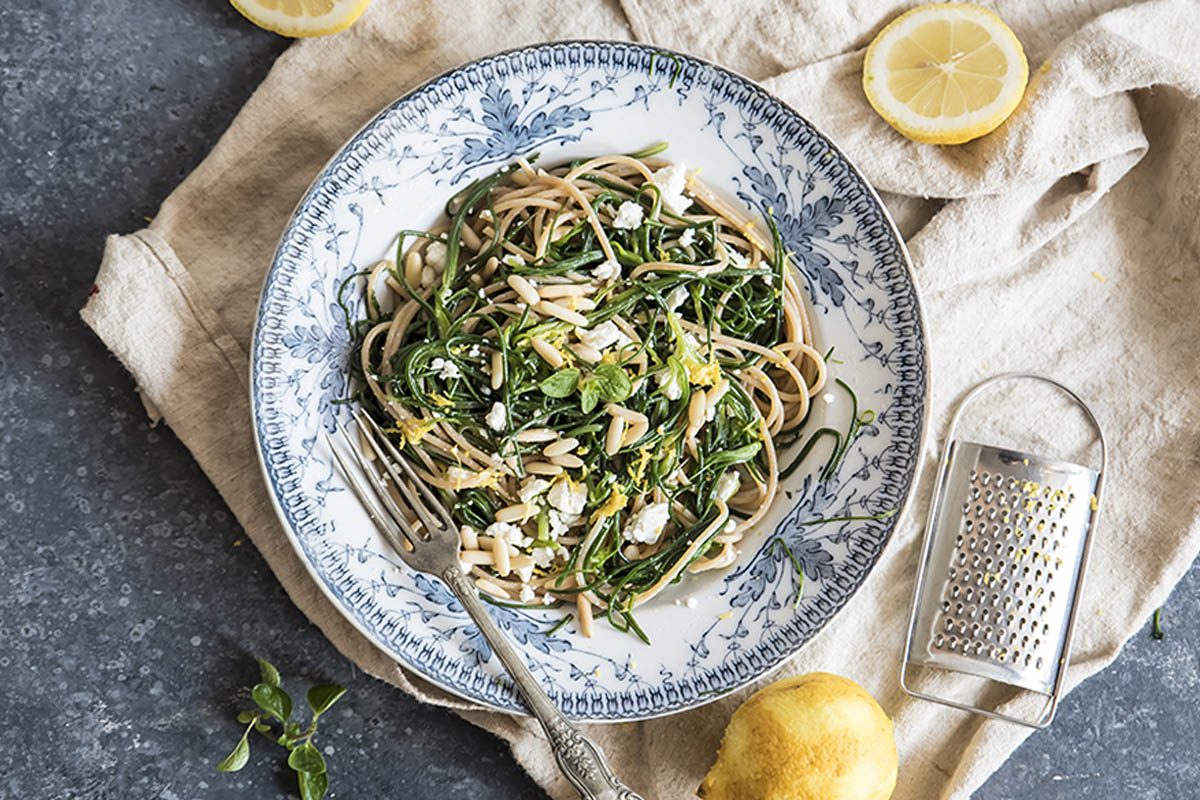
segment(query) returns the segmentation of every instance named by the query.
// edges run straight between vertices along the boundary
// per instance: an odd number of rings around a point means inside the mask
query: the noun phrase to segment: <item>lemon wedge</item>
[[[349,27],[364,12],[371,0],[230,0],[232,6],[255,25],[288,37],[317,37],[339,32]]]
[[[863,87],[869,103],[887,122],[905,136],[921,143],[956,144],[975,139],[995,129],[1013,112],[1022,97],[1028,78],[1028,66],[1019,40],[994,12],[971,4],[948,3],[919,6],[889,23],[868,46],[863,71]]]

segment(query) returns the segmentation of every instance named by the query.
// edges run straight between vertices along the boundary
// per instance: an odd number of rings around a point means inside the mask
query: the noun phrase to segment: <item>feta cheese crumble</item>
[[[576,483],[568,479],[560,479],[553,484],[547,495],[547,501],[551,506],[564,514],[577,515],[583,512],[587,499],[587,486],[582,483]]]
[[[611,280],[620,277],[621,273],[621,265],[614,259],[607,259],[592,270],[592,276],[597,280]]]
[[[658,384],[663,390],[665,396],[672,401],[678,400],[682,395],[682,388],[679,384],[674,373],[671,369],[666,369],[656,374],[656,380]]]
[[[737,492],[740,487],[740,478],[737,472],[732,470],[727,470],[718,481],[716,488],[716,496],[724,502],[727,502]]]
[[[550,487],[550,482],[540,478],[529,478],[521,487],[518,494],[522,503],[529,503],[535,498],[541,494]]]
[[[602,351],[615,344],[625,345],[631,341],[612,321],[608,320],[589,329],[575,327],[575,334],[582,343],[598,351]]]
[[[652,545],[658,541],[666,524],[669,520],[670,514],[668,505],[666,501],[646,505],[629,520],[623,532],[624,540]]]
[[[506,426],[506,408],[504,404],[500,402],[494,402],[490,410],[486,416],[485,420],[488,425],[493,431],[500,432],[504,430]]]
[[[440,242],[434,241],[429,244],[424,253],[424,263],[436,272],[444,271],[447,252],[447,246]]]
[[[695,240],[695,230],[692,228],[688,228],[679,237],[678,242],[681,247],[686,247],[691,245]]]
[[[642,224],[644,217],[644,212],[642,208],[639,204],[630,201],[626,201],[621,204],[613,221],[613,227],[620,229],[636,229]]]
[[[495,522],[490,525],[484,530],[485,535],[489,536],[495,539],[500,539],[514,545],[518,544],[524,535],[520,527],[514,524],[506,522]]]
[[[448,380],[461,377],[461,372],[458,366],[452,361],[438,357],[431,359],[430,368],[437,372],[440,378]]]
[[[675,163],[662,168],[652,173],[651,182],[660,189],[663,206],[670,212],[678,215],[684,213],[693,202],[684,196],[687,180],[687,166],[682,163]]]
[[[507,266],[515,268],[518,267],[525,266],[526,262],[524,258],[518,254],[509,254],[504,256],[501,260]]]

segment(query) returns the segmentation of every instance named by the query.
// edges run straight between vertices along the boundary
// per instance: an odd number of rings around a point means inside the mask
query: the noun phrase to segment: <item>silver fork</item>
[[[527,705],[545,731],[560,769],[584,800],[643,800],[638,794],[626,787],[614,773],[602,751],[558,710],[513,646],[496,625],[469,579],[458,565],[459,536],[455,521],[432,489],[421,480],[414,469],[369,416],[357,409],[353,415],[359,430],[381,466],[420,524],[420,531],[408,519],[379,474],[343,427],[342,431],[358,468],[357,473],[347,465],[332,437],[326,436],[332,454],[373,522],[400,557],[409,567],[441,578],[455,594],[511,676]],[[359,475],[365,477],[368,485],[364,485]]]

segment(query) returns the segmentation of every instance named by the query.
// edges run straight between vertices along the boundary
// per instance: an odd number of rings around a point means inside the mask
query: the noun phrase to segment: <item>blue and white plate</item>
[[[343,147],[301,201],[282,238],[263,291],[253,343],[252,398],[255,431],[267,481],[286,530],[319,586],[362,632],[409,669],[452,692],[499,710],[522,711],[515,687],[459,605],[439,580],[407,570],[381,539],[335,469],[321,435],[346,413],[348,336],[336,292],[344,279],[387,255],[398,228],[424,228],[438,219],[444,199],[474,179],[535,150],[546,165],[593,154],[633,151],[664,139],[671,144],[664,157],[700,168],[707,184],[763,214],[770,208],[806,282],[818,348],[832,351],[830,372],[855,388],[862,408],[875,411],[831,481],[814,477],[829,447],[824,442],[782,488],[779,499],[730,570],[688,577],[638,614],[652,647],[599,621],[595,638],[583,638],[571,625],[553,636],[544,635],[562,612],[491,609],[556,702],[573,718],[616,721],[653,717],[697,706],[760,675],[793,654],[836,614],[866,577],[886,544],[900,514],[874,521],[807,523],[904,509],[913,489],[926,425],[928,362],[922,313],[905,249],[877,195],[835,146],[799,114],[745,79],[707,62],[630,43],[570,42],[530,47],[477,61],[433,80],[387,107]],[[811,424],[844,427],[850,415],[848,396],[831,382],[828,395],[818,398]],[[777,540],[786,542],[805,574],[800,602],[793,608],[800,577]]]

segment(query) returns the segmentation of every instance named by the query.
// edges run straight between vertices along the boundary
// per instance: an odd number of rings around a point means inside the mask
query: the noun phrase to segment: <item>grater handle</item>
[[[1043,383],[1055,387],[1066,395],[1081,409],[1096,432],[1100,448],[1100,466],[1094,490],[1095,505],[1084,541],[1079,566],[1079,582],[1072,598],[1064,639],[1062,661],[1046,706],[1035,721],[920,692],[907,685],[907,672],[916,626],[921,588],[928,565],[934,536],[934,526],[939,510],[932,507],[927,524],[910,611],[910,620],[899,677],[902,689],[910,695],[992,718],[1036,728],[1045,728],[1054,718],[1067,668],[1078,608],[1094,533],[1098,525],[1107,469],[1108,449],[1102,426],[1088,405],[1076,392],[1057,380],[1037,373],[1014,372],[1000,374],[984,380],[972,388],[959,403],[952,416],[944,442],[933,493],[934,503],[941,497],[951,450],[963,412],[979,394],[998,383],[1024,380]]]
[[[1102,481],[1107,467],[1107,442],[1101,425],[1089,406],[1076,392],[1057,380],[1037,373],[1015,372],[1000,374],[984,380],[972,388],[962,399],[952,416],[943,451],[943,458],[948,454],[950,444],[956,438],[957,428],[964,412],[974,399],[985,390],[999,383],[1023,380],[1043,383],[1053,386],[1065,394],[1082,410],[1097,434],[1101,451],[1100,475]],[[1101,487],[1098,483],[1096,495],[1099,502]]]

